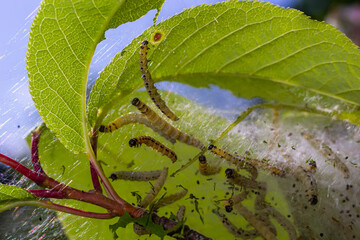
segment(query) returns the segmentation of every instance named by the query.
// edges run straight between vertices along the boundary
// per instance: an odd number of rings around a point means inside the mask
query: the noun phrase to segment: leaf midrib
[[[339,100],[345,103],[352,104],[359,107],[359,103],[352,101],[330,93],[318,90],[319,89],[310,88],[303,86],[294,82],[286,82],[283,80],[272,78],[254,75],[235,73],[224,73],[222,72],[218,73],[210,72],[212,73],[207,72],[199,73],[192,73],[174,75],[164,76],[152,79],[156,82],[167,81],[172,81],[170,80],[177,81],[178,78],[185,79],[192,79],[197,77],[204,78],[210,77],[215,78],[226,78],[249,79],[255,79],[267,81],[286,85],[287,86],[301,88],[309,91],[315,93],[331,98]]]

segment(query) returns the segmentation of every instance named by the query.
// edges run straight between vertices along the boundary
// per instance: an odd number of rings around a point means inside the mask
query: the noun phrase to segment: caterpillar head
[[[233,206],[232,201],[226,200],[225,199],[224,204],[225,211],[229,213],[232,212],[233,208],[232,206],[232,204]]]
[[[209,145],[208,147],[208,151],[209,150],[216,148],[217,147],[213,145]]]
[[[203,164],[206,163],[206,159],[204,155],[200,155],[199,158],[199,162]]]
[[[233,176],[235,172],[235,170],[230,168],[229,168],[225,170],[226,177],[229,178],[233,178]]]
[[[113,173],[112,173],[109,178],[111,178],[113,181],[117,179],[117,176]]]
[[[99,127],[99,131],[102,132],[106,132],[107,129],[106,128],[104,125],[102,125]]]
[[[310,204],[312,205],[316,205],[318,201],[318,199],[316,195],[312,195],[310,199],[309,200]]]
[[[148,41],[146,40],[145,40],[141,42],[141,45],[148,45]]]
[[[135,147],[139,144],[138,143],[137,139],[133,138],[135,139],[130,139],[129,142],[129,146],[131,147]]]
[[[132,105],[136,106],[140,104],[140,100],[138,98],[134,98],[131,102]]]

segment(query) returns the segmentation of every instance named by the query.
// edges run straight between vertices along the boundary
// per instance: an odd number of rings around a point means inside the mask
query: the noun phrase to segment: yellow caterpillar
[[[143,114],[144,114],[151,124],[155,126],[156,130],[161,132],[169,138],[175,140],[177,140],[186,144],[194,146],[201,149],[201,150],[205,149],[204,145],[197,139],[187,134],[182,132],[174,127],[159,116],[149,107],[144,103],[139,100],[138,98],[134,98],[131,103],[138,108],[139,111]]]
[[[159,152],[163,155],[169,157],[173,163],[176,162],[177,158],[177,156],[174,151],[165,146],[161,143],[153,138],[149,136],[141,136],[131,139],[130,138],[129,145],[131,147],[137,147],[141,145],[141,144],[145,144],[150,147]]]
[[[247,161],[247,158],[242,158],[236,157],[215,146],[213,145],[209,145],[208,148],[211,152],[232,163],[238,167],[242,169],[246,169],[252,175],[252,179],[256,179],[258,175],[257,169]]]
[[[199,157],[199,170],[201,174],[205,176],[217,174],[222,169],[219,167],[215,166],[211,166],[208,164],[206,159],[205,156],[201,155]]]
[[[256,168],[259,168],[268,171],[273,174],[278,176],[283,177],[285,176],[285,172],[281,169],[277,167],[273,166],[267,162],[261,161],[255,159],[244,157],[238,157],[234,156],[219,148],[213,145],[209,145],[207,149],[216,154],[237,166],[250,172],[252,176],[252,179],[256,179],[256,178],[258,174]]]
[[[145,87],[150,97],[155,104],[161,111],[162,113],[172,120],[176,121],[180,119],[169,109],[164,101],[161,97],[157,90],[151,77],[151,75],[148,69],[147,63],[148,63],[147,57],[148,41],[146,41],[146,40],[141,43],[140,48],[140,59],[139,59],[141,75],[145,85]]]

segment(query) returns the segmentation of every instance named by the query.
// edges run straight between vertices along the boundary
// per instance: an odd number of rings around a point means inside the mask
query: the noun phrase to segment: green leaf
[[[19,205],[25,201],[28,201],[37,199],[37,198],[23,188],[11,185],[0,184],[0,212],[1,212]]]
[[[112,105],[130,93],[143,86],[138,64],[139,52],[139,42],[145,39],[150,40],[151,44],[148,56],[150,60],[149,69],[155,82],[164,81],[177,81],[197,87],[206,87],[212,84],[231,91],[234,95],[247,98],[260,97],[269,101],[290,104],[306,104],[310,107],[332,109],[349,112],[340,116],[360,125],[359,112],[350,112],[360,106],[360,51],[344,34],[328,24],[312,20],[297,10],[283,8],[271,4],[254,1],[228,1],[213,5],[204,5],[189,9],[149,29],[141,36],[137,38],[119,54],[112,61],[102,72],[91,93],[89,103],[89,119],[91,123],[100,122]],[[163,35],[162,41],[154,43],[151,36],[158,31]]]
[[[50,129],[55,132],[62,143],[69,149],[76,152],[84,152],[88,144],[86,111],[86,85],[90,63],[97,44],[104,38],[104,33],[107,29],[116,27],[121,24],[137,19],[153,8],[160,9],[164,0],[132,1],[119,0],[97,1],[62,1],[46,0],[42,3],[31,29],[27,58],[27,65],[30,87],[30,92],[37,108],[42,118]]]

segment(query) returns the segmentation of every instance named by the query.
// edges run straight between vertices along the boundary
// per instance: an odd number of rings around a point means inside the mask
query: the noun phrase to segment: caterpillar
[[[213,211],[220,219],[224,227],[226,228],[229,233],[231,233],[234,237],[244,239],[251,239],[256,237],[260,235],[259,234],[255,229],[251,230],[243,230],[242,228],[238,228],[222,213],[218,211]]]
[[[250,211],[239,202],[240,203],[234,204],[235,209],[238,212],[243,216],[245,220],[249,222],[249,224],[253,226],[262,237],[267,240],[275,240],[276,238],[275,234],[273,233],[269,227]]]
[[[138,205],[139,205],[139,207],[145,208],[152,202],[159,192],[164,184],[166,180],[168,173],[168,168],[164,168],[161,173],[154,185],[143,199]]]
[[[199,140],[194,137],[182,132],[174,127],[159,116],[149,107],[144,103],[139,100],[138,98],[134,98],[131,103],[138,108],[139,111],[146,116],[146,117],[156,128],[156,130],[161,132],[165,135],[169,137],[170,139],[177,140],[186,144],[191,145],[200,149],[204,151],[205,147]]]
[[[300,166],[290,166],[286,165],[283,163],[278,163],[279,165],[283,165],[283,167],[288,175],[293,176],[297,181],[301,182],[304,186],[308,197],[308,201],[309,201],[311,205],[316,205],[318,201],[317,192],[317,186],[316,181],[311,172],[307,170]],[[283,156],[290,157],[289,155],[285,155]]]
[[[185,206],[180,206],[176,214],[177,220],[181,222],[182,221],[184,221],[185,212],[186,210]]]
[[[142,136],[134,138],[133,138],[129,140],[129,146],[132,147],[137,147],[141,145],[141,144],[145,144],[150,147],[159,152],[163,155],[169,157],[173,163],[176,162],[177,158],[177,156],[174,151],[173,151],[158,141],[153,138],[149,136]]]
[[[298,166],[295,171],[295,176],[299,182],[300,181],[301,181],[306,189],[308,200],[309,201],[311,205],[313,205],[317,204],[318,200],[317,193],[317,186],[316,181],[312,174],[303,168],[299,166]]]
[[[207,149],[211,151],[211,152],[232,163],[238,167],[242,169],[246,169],[252,176],[253,179],[256,179],[258,175],[257,169],[254,166],[247,162],[247,158],[242,158],[236,157],[232,155],[213,145],[209,145]]]
[[[232,212],[234,204],[236,204],[243,201],[246,197],[248,193],[244,191],[240,194],[235,195],[228,199],[224,200],[223,204],[226,211],[227,212]]]
[[[338,169],[339,171],[343,173],[345,179],[349,178],[350,177],[350,173],[348,168],[334,152],[327,146],[310,134],[311,133],[306,132],[302,132],[301,135],[309,142],[311,146],[317,150],[334,165],[334,167]]]
[[[223,204],[225,209],[225,211],[229,213],[232,212],[234,203],[232,199],[231,198],[229,199],[224,200]]]
[[[201,174],[205,176],[217,174],[221,169],[220,167],[216,166],[211,166],[208,164],[206,159],[204,155],[200,155],[199,158],[199,170]]]
[[[309,162],[309,166],[306,168],[306,172],[307,171],[313,174],[316,172],[317,168],[317,166],[316,161],[313,160]]]
[[[246,157],[236,157],[213,145],[209,145],[207,150],[209,150],[215,154],[216,154],[237,166],[250,172],[252,176],[252,179],[256,179],[256,178],[258,174],[256,168],[258,168],[269,171],[271,173],[278,176],[283,177],[285,176],[285,172],[281,169],[277,167],[270,165],[268,162],[260,161],[259,160]]]
[[[149,181],[158,179],[162,171],[160,170],[156,170],[154,171],[119,171],[111,173],[110,177],[113,181],[118,179],[134,181]]]
[[[260,184],[254,180],[252,179],[247,178],[237,173],[234,169],[229,168],[225,170],[225,173],[228,181],[233,184],[241,186],[245,188],[258,189],[263,189],[264,187]]]
[[[297,240],[297,234],[296,230],[294,226],[288,219],[275,209],[274,208],[269,206],[267,211],[287,232],[289,237],[289,240]]]
[[[150,128],[155,132],[156,132],[161,136],[168,140],[172,143],[174,144],[176,141],[172,139],[162,131],[159,131],[157,127],[151,124],[151,123],[144,115],[135,113],[130,113],[122,116],[116,119],[107,125],[102,125],[99,127],[99,131],[102,132],[106,133],[114,131],[121,127],[125,125],[137,123],[142,124]]]
[[[255,202],[254,206],[255,210],[255,213],[259,219],[263,222],[269,227],[271,232],[273,232],[276,236],[276,229],[275,227],[270,220],[269,215],[267,210],[269,206],[270,205],[266,203],[265,198],[267,190],[266,189],[266,184],[264,183],[262,183],[262,187],[256,194]]]
[[[156,87],[155,86],[150,73],[148,69],[147,63],[148,63],[147,57],[148,41],[147,42],[146,40],[141,43],[140,48],[140,59],[139,59],[141,75],[144,82],[145,87],[150,97],[155,104],[160,110],[166,116],[173,121],[175,121],[179,120],[179,119],[168,107],[158,92]]]
[[[155,207],[154,205],[154,210],[156,210],[160,208],[171,204],[181,199],[186,196],[186,195],[188,191],[187,189],[182,189],[180,191],[165,197],[159,201],[156,205]]]

